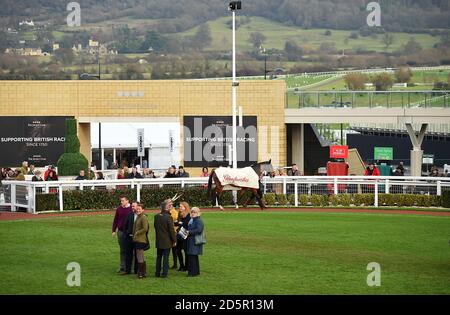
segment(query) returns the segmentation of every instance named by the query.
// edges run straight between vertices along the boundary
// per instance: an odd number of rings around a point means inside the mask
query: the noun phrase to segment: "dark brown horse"
[[[267,208],[266,207],[263,200],[263,190],[259,181],[259,189],[250,187],[237,186],[233,185],[226,185],[231,187],[225,188],[221,183],[214,169],[209,176],[208,187],[208,195],[212,197],[212,206],[215,206],[216,200],[221,210],[223,210],[223,207],[220,203],[220,197],[223,195],[224,191],[231,190],[239,190],[238,198],[235,204],[236,209],[239,208],[238,204],[242,197],[246,191],[250,190],[252,194],[251,198],[245,201],[244,206],[245,208],[249,202],[256,198],[257,201],[261,209]],[[271,160],[263,162],[251,165],[251,167],[260,178],[264,171],[265,172],[269,173],[273,171]]]

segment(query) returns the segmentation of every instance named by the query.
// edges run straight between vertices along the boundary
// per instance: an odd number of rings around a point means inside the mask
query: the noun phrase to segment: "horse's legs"
[[[252,193],[252,195],[249,199],[248,198],[244,204],[244,207],[247,207],[248,203],[252,203],[255,197],[255,195],[253,189],[251,189]]]
[[[217,202],[219,206],[220,210],[222,210],[223,212],[224,209],[222,205],[221,204],[220,198],[223,192],[224,191],[221,191],[217,193]]]
[[[261,210],[264,210],[262,209],[267,208],[264,202],[262,197],[258,192],[258,190],[254,190],[253,193],[255,196],[259,206],[260,206]]]

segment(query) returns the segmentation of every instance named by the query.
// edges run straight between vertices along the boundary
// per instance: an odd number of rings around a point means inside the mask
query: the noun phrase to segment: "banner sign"
[[[348,146],[339,146],[334,145],[330,146],[330,158],[341,159],[347,159],[348,157]]]
[[[42,167],[51,164],[56,165],[59,158],[64,152],[65,130],[65,120],[73,117],[52,116],[38,117],[40,116],[30,117],[16,117],[18,116],[8,117],[4,116],[0,118],[0,165],[3,167],[16,167],[21,165],[23,161],[27,161],[32,164],[38,167]]]
[[[230,151],[233,143],[232,138],[233,134],[232,127],[232,116],[184,116],[183,122],[184,152],[184,166],[193,167],[209,167],[228,166],[232,155]],[[249,166],[257,162],[258,151],[257,148],[257,116],[243,116],[243,126],[237,126],[237,164],[239,168]]]
[[[377,160],[393,160],[393,148],[391,147],[375,147],[374,150],[374,159]]]
[[[138,155],[136,156],[140,157],[144,157],[145,156],[145,152],[144,135],[144,129],[137,129],[138,143],[137,147]]]
[[[434,164],[434,155],[432,154],[423,154],[422,160],[422,164]]]

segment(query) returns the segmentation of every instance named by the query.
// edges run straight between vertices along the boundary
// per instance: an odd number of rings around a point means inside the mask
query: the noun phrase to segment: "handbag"
[[[148,239],[148,232],[147,231],[146,237],[147,243],[146,244],[146,248],[145,246],[143,250],[146,251],[150,249],[150,243]]]
[[[203,229],[202,233],[195,235],[195,245],[201,245],[206,244],[206,238],[205,229]]]

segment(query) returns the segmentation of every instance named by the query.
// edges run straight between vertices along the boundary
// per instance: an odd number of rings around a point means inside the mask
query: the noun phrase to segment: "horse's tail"
[[[208,183],[207,193],[209,197],[211,195],[211,191],[212,187],[213,177],[214,172],[213,170],[209,176]]]

